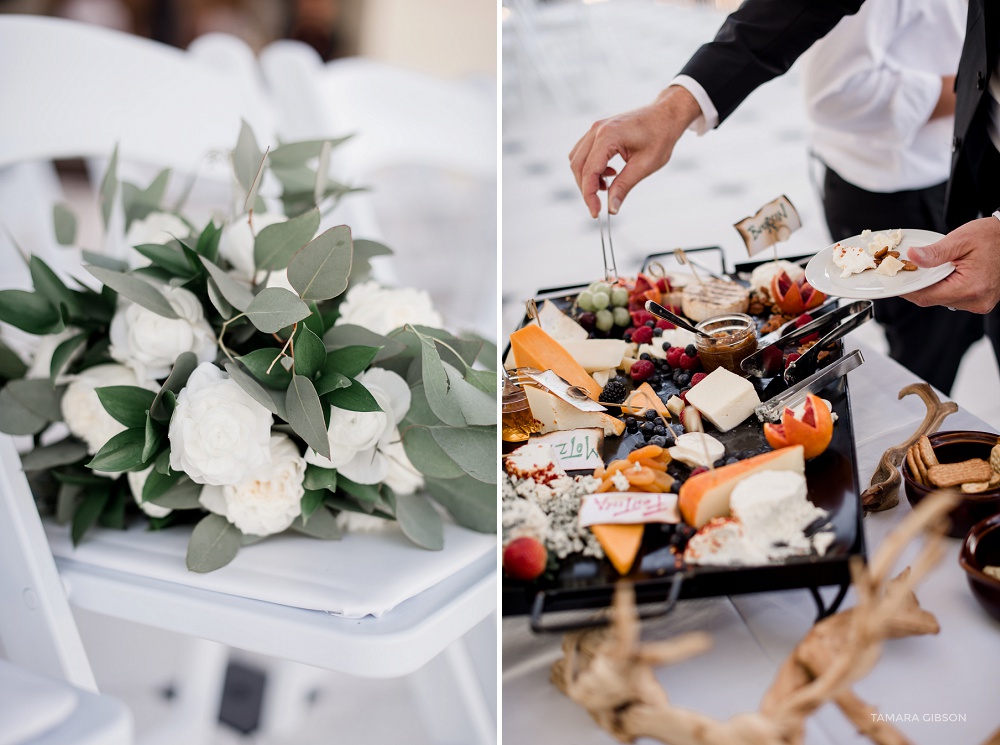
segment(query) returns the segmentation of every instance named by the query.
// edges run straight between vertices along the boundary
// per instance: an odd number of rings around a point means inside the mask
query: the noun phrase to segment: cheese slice
[[[620,525],[616,524],[592,525],[590,529],[617,571],[622,575],[628,574],[636,558],[642,542],[644,528],[643,524]]]
[[[555,340],[587,340],[589,336],[588,332],[572,318],[562,311],[551,300],[545,300],[539,309],[538,313],[542,328]],[[533,324],[538,322],[532,320]]]
[[[586,339],[584,340],[561,340],[560,344],[586,371],[590,373],[611,368],[617,368],[625,354],[628,345],[625,341],[616,339]]]
[[[523,386],[533,416],[541,425],[540,433],[577,429],[596,428],[602,429],[606,436],[619,435],[625,430],[625,421],[601,411],[582,411],[555,395],[531,386]]]
[[[658,413],[664,415],[669,419],[670,413],[666,406],[648,382],[644,382],[641,386],[630,393],[622,407],[623,414],[642,415],[651,404]]]
[[[687,403],[694,407],[721,432],[729,431],[752,415],[761,402],[752,384],[747,379],[720,367],[710,373],[696,385],[689,390],[686,397]]]
[[[563,346],[538,326],[530,325],[517,330],[510,335],[511,351],[518,367],[531,367],[542,371],[551,370],[571,384],[579,386],[587,390],[590,397],[596,401],[600,395],[602,390],[588,373],[567,351]]]
[[[804,449],[800,444],[766,453],[689,477],[680,489],[678,504],[684,521],[699,529],[714,518],[730,516],[730,495],[737,484],[750,475],[765,470],[785,470],[804,474]]]

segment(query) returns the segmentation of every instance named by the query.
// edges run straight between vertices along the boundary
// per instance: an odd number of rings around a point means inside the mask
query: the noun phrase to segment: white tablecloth
[[[922,606],[936,615],[942,628],[939,635],[891,640],[885,644],[883,656],[873,671],[853,688],[858,695],[884,713],[911,719],[895,725],[918,745],[973,745],[983,742],[1000,724],[1000,624],[986,615],[973,598],[957,559],[962,541],[948,538],[946,557],[916,591]],[[703,656],[658,671],[658,677],[675,704],[705,712],[722,720],[756,708],[777,669],[815,620],[816,606],[806,589],[782,592],[682,601],[668,617],[644,624],[644,638],[661,639],[696,629],[710,632],[715,646]],[[548,683],[549,665],[559,656],[560,635],[535,636],[523,617],[510,617],[503,620],[503,734],[506,742],[578,745],[610,744],[616,741],[597,727],[587,713]],[[849,376],[859,478],[866,487],[883,451],[908,437],[926,413],[922,401],[913,395],[897,401],[898,390],[919,379],[890,359],[849,339],[847,347],[860,346],[867,362]],[[864,742],[833,705],[827,705],[808,721],[808,745],[839,745]],[[910,507],[901,491],[897,508],[865,517],[864,526],[870,556],[890,530],[909,513]],[[964,409],[946,419],[941,429],[991,429]],[[917,549],[912,546],[900,569]],[[842,607],[854,604],[851,593]]]

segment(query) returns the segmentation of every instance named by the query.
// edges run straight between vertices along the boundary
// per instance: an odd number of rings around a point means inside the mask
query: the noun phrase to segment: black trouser
[[[889,298],[874,301],[875,318],[884,327],[889,346],[890,356],[946,394],[950,393],[962,357],[969,347],[984,334],[983,316],[961,311],[951,311],[943,307],[919,307],[902,298]],[[827,224],[833,240],[838,241],[860,234],[865,228],[875,231],[899,228],[923,229],[947,233],[944,217],[945,184],[914,190],[891,193],[869,192],[846,181],[831,169],[826,168],[823,201]]]

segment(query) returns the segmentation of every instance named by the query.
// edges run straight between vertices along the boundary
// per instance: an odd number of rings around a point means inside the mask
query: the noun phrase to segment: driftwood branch
[[[815,624],[783,664],[757,710],[721,722],[702,713],[674,706],[656,678],[653,666],[668,665],[699,655],[711,646],[707,634],[695,633],[653,643],[641,643],[633,589],[624,584],[616,593],[610,628],[566,634],[563,644],[564,657],[553,665],[551,679],[568,697],[585,707],[599,725],[623,743],[646,737],[671,745],[794,745],[803,741],[806,719],[827,702],[834,702],[859,732],[878,745],[905,745],[909,740],[890,724],[872,716],[877,710],[856,696],[849,687],[869,673],[880,657],[882,644],[886,639],[938,633],[939,627],[934,615],[920,608],[913,589],[943,555],[942,535],[935,531],[954,504],[955,494],[940,492],[925,499],[882,544],[866,569],[859,560],[852,568],[858,604]],[[913,564],[891,579],[887,579],[904,548],[922,533],[926,533],[925,545]],[[999,745],[1000,731],[985,745]]]

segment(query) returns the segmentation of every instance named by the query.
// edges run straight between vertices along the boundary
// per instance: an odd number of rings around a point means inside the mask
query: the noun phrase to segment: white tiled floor
[[[650,102],[699,45],[713,36],[724,15],[706,6],[626,0],[599,3],[549,2],[528,13],[515,2],[504,28],[502,183],[502,335],[505,339],[523,315],[523,301],[540,288],[587,282],[603,275],[598,227],[586,211],[568,166],[567,154],[593,121]],[[612,224],[619,270],[626,273],[636,272],[644,255],[677,247],[722,246],[730,263],[746,260],[746,251],[732,224],[784,193],[797,207],[803,225],[780,250],[780,255],[810,254],[830,244],[815,187],[811,184],[799,76],[795,67],[786,75],[761,87],[718,129],[700,138],[688,133],[678,145],[667,168],[637,186]],[[982,340],[965,356],[953,394],[956,401],[1000,430],[1000,374],[989,344]],[[873,322],[861,332],[869,343],[879,343],[881,332]]]

